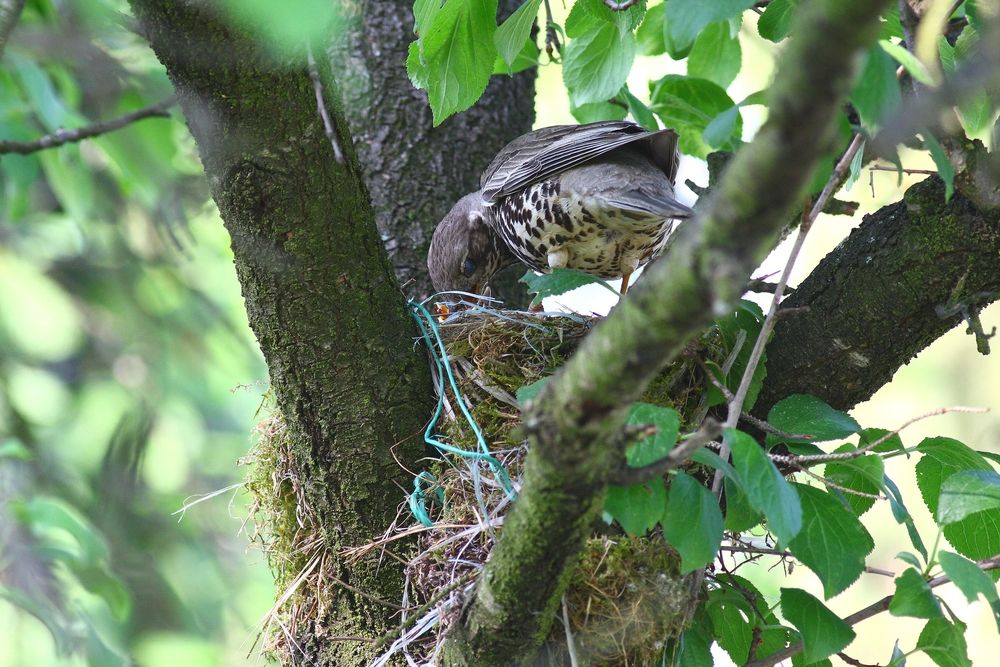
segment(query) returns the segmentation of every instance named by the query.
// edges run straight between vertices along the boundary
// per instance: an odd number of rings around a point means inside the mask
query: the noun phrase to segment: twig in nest
[[[59,129],[52,133],[31,141],[0,141],[0,154],[13,153],[25,155],[42,150],[56,147],[109,133],[125,127],[140,120],[155,117],[170,117],[169,108],[177,102],[174,96],[160,102],[106,121],[95,123],[81,128],[69,129]]]

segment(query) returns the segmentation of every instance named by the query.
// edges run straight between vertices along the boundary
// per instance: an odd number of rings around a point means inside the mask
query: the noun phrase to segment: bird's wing
[[[677,135],[671,130],[649,132],[634,123],[623,121],[607,121],[582,125],[567,125],[542,128],[519,137],[503,148],[483,174],[481,181],[482,196],[488,204],[516,192],[529,185],[584,163],[632,142],[647,140],[654,160],[673,181],[676,171],[677,156],[676,151]]]
[[[612,206],[621,210],[634,212],[645,215],[670,219],[686,219],[692,216],[692,209],[668,194],[664,193],[643,191],[636,189],[616,193],[613,197],[606,197],[606,202]]]

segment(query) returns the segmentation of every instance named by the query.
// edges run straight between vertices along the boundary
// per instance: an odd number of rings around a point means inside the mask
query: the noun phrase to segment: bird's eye
[[[475,272],[476,268],[476,262],[470,258],[466,258],[462,266],[462,272],[466,277],[470,277]]]

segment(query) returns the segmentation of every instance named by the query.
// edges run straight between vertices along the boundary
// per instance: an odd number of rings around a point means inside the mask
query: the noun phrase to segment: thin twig
[[[0,57],[2,57],[9,37],[19,18],[25,4],[25,0],[0,0]]]
[[[106,121],[95,123],[81,128],[69,129],[59,129],[52,133],[31,141],[0,141],[0,154],[16,153],[24,155],[70,143],[75,143],[83,140],[115,131],[143,119],[154,117],[169,117],[169,110],[176,102],[174,96],[160,102]]]
[[[734,400],[729,403],[729,409],[725,427],[736,428],[756,368],[761,359],[764,348],[776,322],[776,313],[791,272],[803,245],[806,235],[835,190],[843,183],[855,154],[860,150],[864,143],[864,137],[857,133],[836,166],[828,181],[808,214],[804,216],[788,259],[777,284],[770,307],[753,348]],[[717,497],[721,496],[723,475],[721,470],[716,472],[711,489]],[[724,441],[720,455],[724,460],[728,460],[729,450]]]
[[[727,551],[733,553],[743,553],[753,555],[770,555],[779,556],[784,559],[795,559],[794,555],[790,552],[773,548],[758,547],[741,543],[734,545],[724,545],[720,547],[720,551]],[[871,574],[895,578],[895,573],[884,569],[865,566],[864,571]]]
[[[544,5],[546,17],[546,25],[545,48],[547,54],[551,60],[555,60],[553,54],[561,55],[561,46],[556,29],[553,15],[550,4],[550,0],[544,0]]]
[[[871,617],[888,610],[894,595],[889,595],[843,619],[847,625],[852,626]],[[802,642],[798,642],[777,653],[762,659],[748,663],[745,667],[772,667],[778,663],[799,653],[803,650],[804,646]],[[1000,568],[1000,556],[994,557],[977,563],[981,570],[988,571]],[[928,581],[928,587],[933,588],[952,582],[948,576],[939,576]]]
[[[864,445],[853,451],[825,454],[803,455],[792,455],[768,454],[769,458],[774,462],[797,467],[803,469],[808,466],[837,461],[851,460],[865,455],[912,424],[931,417],[952,413],[979,414],[989,412],[988,408],[964,406],[953,406],[939,408],[910,419],[894,430],[888,432],[871,442]]]
[[[902,172],[907,174],[930,175],[934,175],[938,173],[937,170],[924,169],[904,168],[900,169],[896,167],[880,165],[873,165],[866,168],[870,171],[875,171]]]
[[[325,134],[331,143],[335,160],[339,164],[344,164],[344,158],[338,136],[326,106],[323,86],[313,54],[311,45],[307,50],[308,72],[313,85],[317,102],[317,108],[323,122]]]

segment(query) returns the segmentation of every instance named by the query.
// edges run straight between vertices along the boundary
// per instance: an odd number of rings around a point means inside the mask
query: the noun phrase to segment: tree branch
[[[910,187],[903,199],[868,216],[799,286],[783,303],[784,307],[810,306],[809,312],[779,321],[769,346],[768,375],[752,413],[763,419],[778,400],[794,393],[812,394],[843,411],[869,398],[922,349],[963,321],[960,308],[941,318],[938,313],[943,304],[959,304],[979,308],[1000,298],[1000,274],[995,263],[1000,249],[1000,215],[980,212],[973,203],[957,192],[949,203],[944,202],[944,184],[936,176]]]
[[[851,626],[888,610],[894,595],[888,595],[876,602],[844,618],[844,622]],[[748,663],[745,667],[772,667],[778,663],[803,651],[804,647],[803,642],[798,642],[777,653],[762,659]],[[977,563],[982,570],[988,571],[1000,568],[1000,555]],[[929,587],[934,588],[952,582],[948,576],[939,576],[928,581]]]
[[[836,106],[850,83],[854,53],[874,40],[877,17],[887,2],[819,0],[801,6],[795,31],[802,38],[791,41],[782,54],[769,117],[753,142],[733,158],[718,189],[697,218],[681,227],[666,257],[649,267],[646,277],[584,341],[575,355],[527,407],[523,422],[532,444],[525,465],[523,493],[505,519],[505,527],[460,624],[456,624],[444,648],[450,665],[516,665],[531,656],[547,635],[567,581],[568,566],[580,550],[601,507],[609,470],[620,453],[606,444],[622,423],[627,405],[636,398],[664,364],[681,352],[685,343],[718,315],[730,311],[752,272],[770,248],[807,185],[812,170],[828,146]]]
[[[177,102],[173,96],[158,103],[127,113],[115,118],[95,123],[84,127],[71,129],[60,129],[52,133],[31,141],[0,141],[0,154],[6,154],[11,153],[24,155],[70,143],[74,143],[118,130],[138,121],[148,118],[157,117],[165,118],[170,116],[169,109]]]

